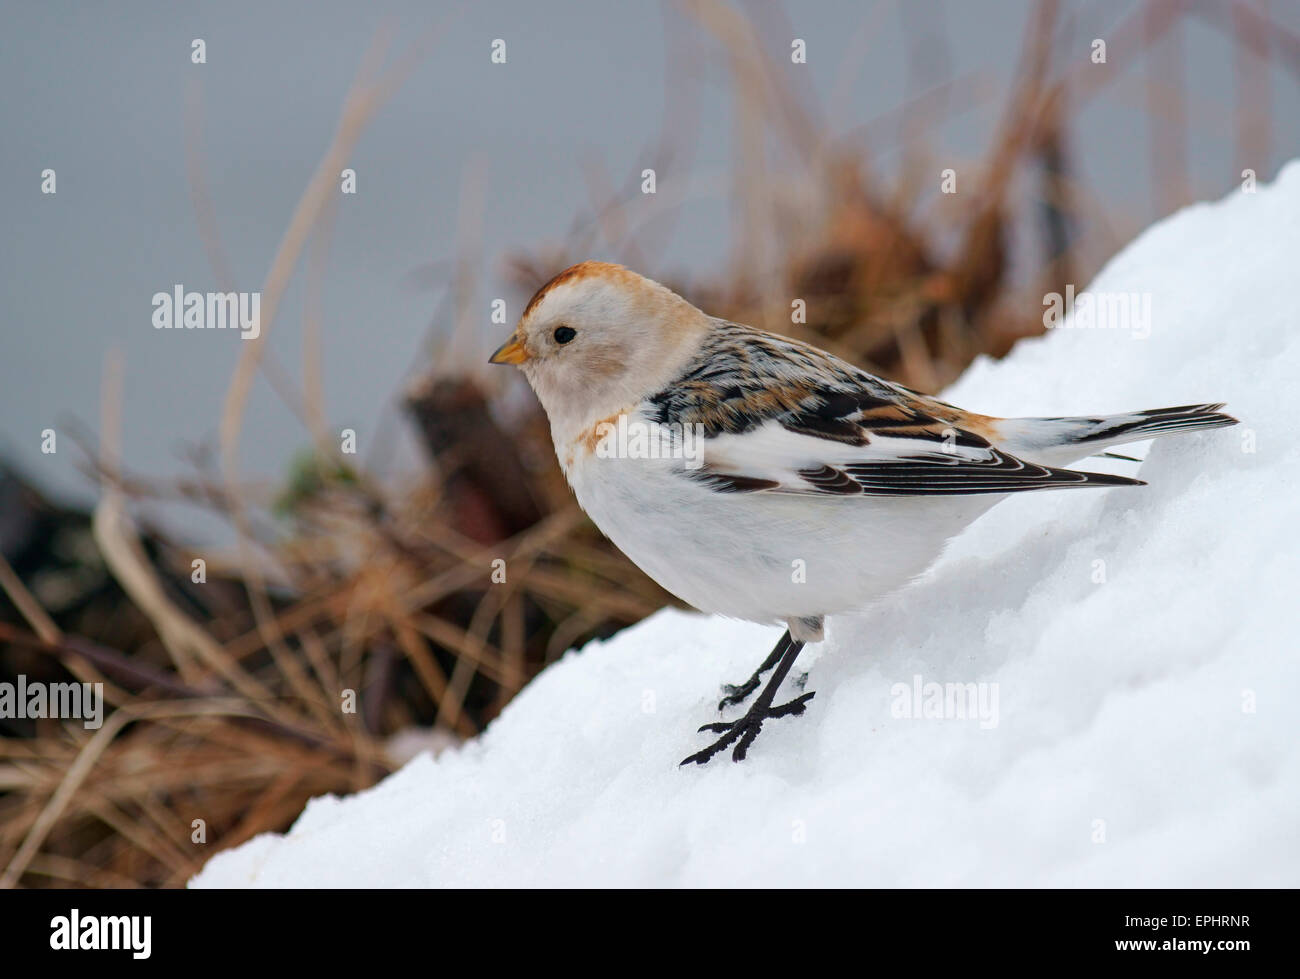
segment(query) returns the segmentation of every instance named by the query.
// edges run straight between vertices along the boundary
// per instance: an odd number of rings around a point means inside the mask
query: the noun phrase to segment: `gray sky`
[[[72,467],[78,452],[62,436],[73,419],[96,431],[104,353],[118,347],[125,357],[124,454],[128,467],[160,475],[182,473],[181,446],[215,439],[221,404],[242,342],[233,332],[153,330],[151,296],[179,284],[202,292],[219,288],[202,245],[186,172],[184,137],[187,86],[201,83],[205,169],[221,236],[239,290],[258,290],[290,215],[332,134],[343,96],[381,20],[392,18],[400,47],[441,16],[431,3],[5,3],[0,4],[0,210],[5,228],[0,273],[0,456],[46,488],[85,501],[93,489]],[[726,266],[730,226],[728,201],[715,188],[731,167],[731,95],[719,48],[688,17],[654,3],[515,2],[465,5],[403,88],[380,111],[349,162],[358,173],[358,194],[340,198],[325,297],[325,387],[331,424],[357,428],[364,453],[412,364],[427,361],[430,323],[441,295],[420,268],[453,260],[465,173],[480,173],[484,195],[479,289],[469,308],[480,310],[484,349],[503,329],[488,322],[490,298],[508,296],[502,256],[558,243],[589,200],[583,160],[599,159],[615,185],[630,186],[658,145],[665,104],[665,25],[684,36],[675,70],[689,72],[696,132],[689,170],[659,173],[659,183],[689,180],[698,191],[663,243],[660,271],[695,278]],[[909,81],[909,37],[955,79],[980,69],[1000,93],[1014,70],[1028,3],[919,3],[904,17],[896,3],[881,4],[854,81],[829,126],[844,133],[895,108],[918,81]],[[1153,217],[1140,70],[1080,113],[1072,141],[1085,180],[1120,217],[1124,237]],[[1182,46],[1191,88],[1188,156],[1197,192],[1216,198],[1235,184],[1232,47],[1211,28],[1193,21]],[[825,107],[872,4],[846,1],[796,5],[756,22],[807,40],[806,84]],[[242,454],[245,473],[277,477],[307,435],[262,379],[248,407]],[[936,130],[932,149],[965,161],[979,156],[1001,99]],[[1290,128],[1275,131],[1261,179],[1297,153],[1296,82],[1276,70],[1272,75],[1273,116]],[[281,307],[270,346],[295,379],[300,371],[302,272]],[[1100,35],[1123,18],[1130,3],[1073,3],[1065,10]],[[40,431],[51,426],[61,433],[57,456],[40,454]],[[871,148],[882,170],[896,162],[888,142]],[[207,64],[190,64],[191,39],[206,41]],[[507,40],[507,64],[489,61],[492,39]],[[40,194],[40,173],[57,171],[57,195]],[[1296,9],[1271,12],[1297,31]],[[398,441],[397,466],[418,465]]]

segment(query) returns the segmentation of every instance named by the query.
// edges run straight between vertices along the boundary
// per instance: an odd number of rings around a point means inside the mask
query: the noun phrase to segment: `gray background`
[[[219,412],[241,343],[231,332],[154,331],[149,298],[179,282],[200,292],[218,288],[201,241],[185,168],[186,87],[201,80],[205,170],[238,290],[257,290],[300,195],[332,135],[343,97],[381,20],[394,20],[399,47],[454,7],[424,3],[4,3],[0,16],[0,209],[4,234],[0,271],[0,456],[42,486],[70,499],[92,500],[95,488],[73,465],[79,454],[66,439],[54,458],[39,452],[39,431],[78,422],[95,432],[104,353],[118,347],[125,356],[124,456],[131,469],[159,475],[180,473],[182,446],[215,441]],[[696,279],[725,270],[732,227],[730,201],[718,189],[732,165],[732,94],[720,47],[676,7],[647,3],[539,3],[520,0],[460,7],[430,55],[379,113],[352,156],[360,193],[341,198],[325,297],[325,387],[331,424],[358,428],[364,451],[385,442],[377,461],[394,472],[419,466],[399,425],[380,426],[405,376],[432,356],[443,270],[455,259],[464,174],[481,171],[485,196],[477,286],[469,308],[480,311],[483,353],[505,330],[487,322],[491,297],[508,297],[512,322],[520,308],[503,272],[503,255],[558,243],[589,202],[583,159],[600,159],[616,186],[630,187],[657,147],[665,110],[666,33],[676,37],[675,72],[689,72],[693,119],[690,166],[659,173],[659,182],[694,181],[693,202],[665,224],[657,271]],[[828,125],[844,133],[890,111],[920,87],[978,70],[996,92],[982,106],[934,130],[930,149],[962,163],[980,158],[1016,64],[1028,3],[883,4],[848,96]],[[1154,218],[1142,70],[1136,65],[1076,116],[1071,142],[1083,181],[1104,200],[1121,241]],[[1193,19],[1181,45],[1189,84],[1188,163],[1196,194],[1215,198],[1236,185],[1233,48],[1223,35]],[[744,6],[788,65],[789,35],[806,38],[810,59],[798,81],[825,106],[857,33],[875,5],[847,2]],[[279,479],[289,454],[309,442],[299,423],[260,378],[248,408],[241,458],[245,474]],[[1294,80],[1275,68],[1270,73],[1275,130],[1261,179],[1296,152],[1299,108]],[[301,269],[274,326],[271,347],[295,377],[301,355]],[[1072,3],[1064,10],[1078,25],[1077,58],[1133,7],[1124,3]],[[871,145],[872,163],[885,174],[898,165],[897,138]],[[1297,30],[1297,5],[1272,3],[1269,15]],[[47,166],[58,171],[58,195],[41,195],[38,175]],[[497,36],[508,41],[508,64],[491,65],[488,46]],[[207,65],[190,64],[190,41],[207,41]],[[1145,56],[1111,49],[1110,60]],[[190,534],[212,532],[192,520]]]

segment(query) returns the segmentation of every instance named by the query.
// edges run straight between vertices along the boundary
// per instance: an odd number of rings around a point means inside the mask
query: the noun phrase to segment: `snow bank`
[[[1156,442],[1141,467],[1146,489],[1033,494],[1004,502],[973,527],[928,575],[867,614],[831,620],[828,641],[800,658],[816,697],[805,716],[769,722],[743,765],[722,757],[703,768],[678,769],[678,760],[708,742],[694,728],[714,718],[720,683],[746,678],[779,635],[774,629],[669,611],[563,659],[535,680],[477,742],[434,759],[422,754],[377,787],[350,798],[316,798],[285,837],[266,835],[211,859],[193,886],[718,885],[946,885],[1295,886],[1300,883],[1300,670],[1297,665],[1300,503],[1300,333],[1295,292],[1300,259],[1300,162],[1269,187],[1184,211],[1146,232],[1107,266],[1092,291],[1151,294],[1151,330],[1059,329],[999,362],[980,361],[947,394],[966,408],[993,414],[1081,414],[1225,400],[1242,426]],[[923,684],[983,683],[985,720],[903,716],[918,676]],[[1093,467],[1132,472],[1133,463],[1107,462]]]

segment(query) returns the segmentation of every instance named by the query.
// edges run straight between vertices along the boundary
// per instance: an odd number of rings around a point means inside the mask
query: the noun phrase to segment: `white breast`
[[[679,474],[677,460],[606,458],[578,450],[564,469],[582,507],[605,535],[662,587],[702,611],[761,622],[852,611],[891,591],[921,572],[938,557],[947,541],[1002,496],[911,498],[718,492]]]

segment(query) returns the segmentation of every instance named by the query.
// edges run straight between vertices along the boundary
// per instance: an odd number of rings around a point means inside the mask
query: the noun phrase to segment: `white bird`
[[[803,713],[811,692],[774,707],[776,691],[805,644],[822,640],[825,616],[861,609],[925,571],[954,536],[1008,495],[1026,490],[1145,485],[1137,479],[1060,468],[1112,446],[1167,434],[1236,424],[1213,403],[1106,416],[1004,419],[974,414],[871,374],[810,345],[707,315],[667,288],[617,265],[586,261],[562,272],[534,294],[510,339],[491,356],[491,363],[519,365],[548,415],[556,455],[580,505],[604,534],[663,588],[701,611],[763,623],[785,622],[787,632],[748,682],[728,687],[718,710],[745,702],[768,670],[776,670],[754,705],[739,720],[703,726],[723,737],[683,761],[702,763],[734,743],[733,760],[741,760],[766,719]]]

